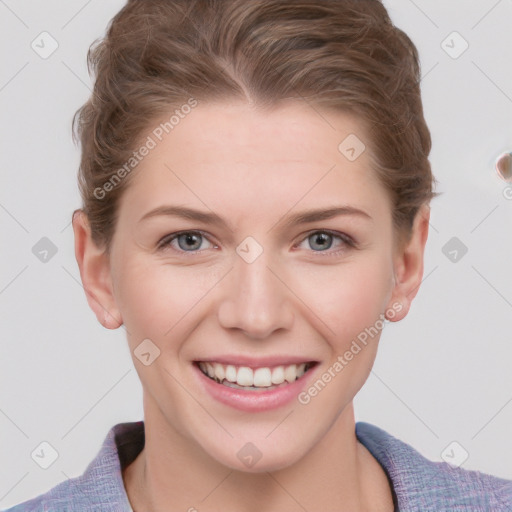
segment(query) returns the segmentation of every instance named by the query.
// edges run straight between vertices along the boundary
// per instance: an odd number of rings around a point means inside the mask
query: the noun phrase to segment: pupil
[[[198,235],[190,233],[186,233],[179,236],[178,241],[180,248],[184,250],[196,250],[200,247],[201,243],[201,237]]]
[[[327,233],[316,233],[310,237],[310,243],[311,247],[315,250],[321,250],[330,248],[332,244],[332,236]]]

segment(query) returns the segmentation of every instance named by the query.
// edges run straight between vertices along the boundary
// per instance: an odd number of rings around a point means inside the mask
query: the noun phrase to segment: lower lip
[[[260,391],[242,390],[233,388],[220,384],[206,376],[199,368],[197,364],[193,364],[201,384],[212,397],[221,403],[246,412],[261,412],[278,408],[292,402],[305,387],[313,372],[314,368],[310,368],[305,374],[295,381],[286,385],[273,388],[267,391]]]

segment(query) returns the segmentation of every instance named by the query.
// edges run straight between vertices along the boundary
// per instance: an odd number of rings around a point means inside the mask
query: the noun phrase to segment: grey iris
[[[328,249],[332,246],[333,240],[332,234],[324,233],[320,232],[312,235],[308,238],[310,246],[314,250],[323,250]]]
[[[185,251],[190,250],[190,251],[197,250],[200,248],[202,240],[202,236],[198,234],[192,233],[185,233],[178,236],[178,243],[180,248]]]

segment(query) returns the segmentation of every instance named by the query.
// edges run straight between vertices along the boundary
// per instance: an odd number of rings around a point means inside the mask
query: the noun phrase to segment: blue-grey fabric
[[[452,467],[445,462],[431,462],[409,445],[397,439],[378,427],[359,421],[356,425],[356,437],[378,461],[385,470],[393,489],[396,508],[399,512],[512,512],[512,481],[503,479],[479,472]],[[46,493],[3,512],[133,512],[124,487],[121,470],[135,459],[144,446],[144,423],[140,421],[115,425],[109,432],[99,452],[81,476],[64,481]]]

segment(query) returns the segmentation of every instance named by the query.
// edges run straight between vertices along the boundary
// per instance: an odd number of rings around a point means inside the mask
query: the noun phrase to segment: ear
[[[88,303],[100,323],[108,329],[117,329],[123,322],[114,297],[110,269],[110,259],[105,250],[98,247],[92,239],[90,227],[86,214],[81,210],[75,210],[72,221],[75,240],[75,256],[78,264],[83,285]]]
[[[390,314],[389,320],[394,321],[402,320],[408,313],[413,299],[416,295],[422,280],[424,267],[424,252],[425,246],[428,236],[430,213],[430,209],[429,205],[423,205],[418,211],[414,219],[412,231],[410,239],[399,247],[396,251],[394,258],[394,286],[391,298],[387,306],[396,313],[392,316]]]

